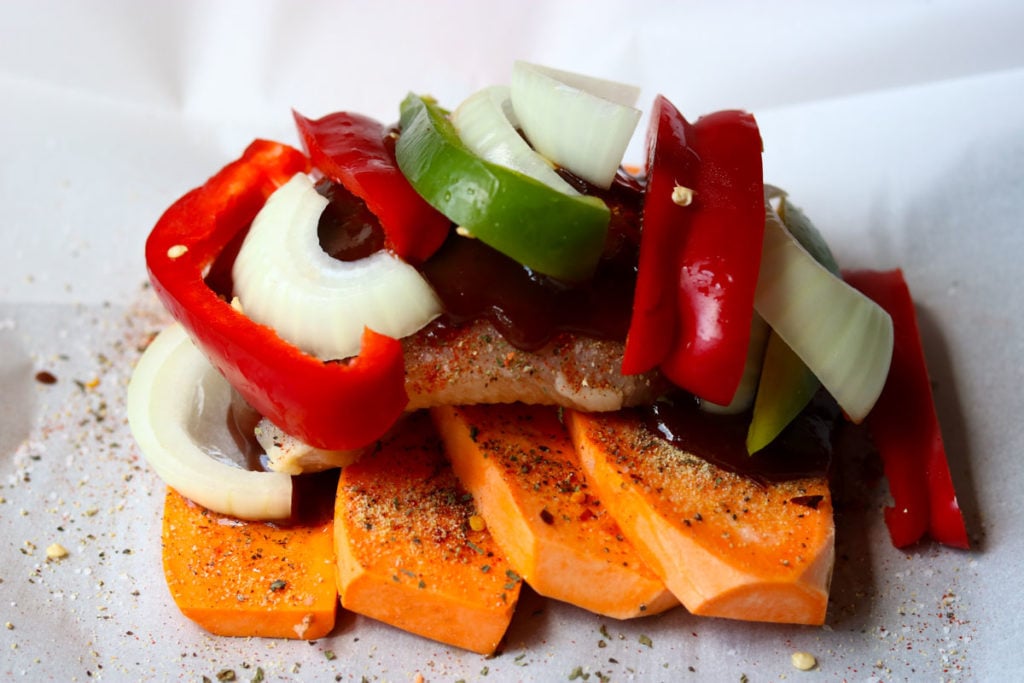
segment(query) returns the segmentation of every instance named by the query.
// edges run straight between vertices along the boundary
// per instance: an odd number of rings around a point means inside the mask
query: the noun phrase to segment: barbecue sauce
[[[437,325],[455,327],[484,317],[515,347],[528,351],[538,350],[560,333],[566,332],[597,339],[624,341],[629,327],[636,278],[642,186],[636,178],[620,173],[608,191],[586,186],[585,191],[603,199],[609,207],[611,215],[605,249],[593,278],[585,283],[571,285],[534,272],[477,240],[461,237],[453,232],[435,255],[421,266],[421,272],[440,297],[445,311]],[[582,182],[567,176],[573,182]]]
[[[676,447],[699,457],[725,470],[765,483],[830,475],[834,437],[842,416],[836,402],[825,392],[821,390],[804,411],[768,446],[753,455],[747,454],[746,437],[750,421],[750,412],[730,415],[714,414],[700,410],[698,400],[686,394],[681,394],[670,400],[660,400],[651,406],[638,409],[647,427]]]

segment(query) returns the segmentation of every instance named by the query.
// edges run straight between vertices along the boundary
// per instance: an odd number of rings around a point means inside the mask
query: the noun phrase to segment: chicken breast
[[[588,412],[603,412],[651,402],[667,388],[667,383],[657,372],[624,377],[620,370],[623,348],[621,343],[563,334],[538,351],[527,352],[516,348],[498,334],[489,321],[480,320],[458,328],[445,327],[436,323],[403,340],[407,375],[406,386],[410,399],[409,410],[439,406],[522,402],[530,404],[556,405]]]

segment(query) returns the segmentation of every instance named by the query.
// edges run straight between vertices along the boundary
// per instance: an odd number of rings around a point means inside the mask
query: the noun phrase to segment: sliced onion
[[[273,327],[280,336],[307,352],[325,360],[351,357],[358,353],[364,326],[396,339],[415,333],[440,314],[442,309],[437,295],[415,268],[388,252],[382,251],[355,261],[342,261],[329,256],[320,245],[317,229],[320,216],[328,201],[317,192],[309,175],[298,174],[272,194],[254,221],[236,259],[232,272],[236,294],[245,314],[254,321]]]
[[[291,513],[292,481],[287,474],[250,471],[231,461],[242,458],[228,429],[227,413],[232,402],[233,390],[196,347],[180,325],[174,324],[161,332],[148,347],[134,370],[127,392],[127,414],[131,430],[145,458],[163,481],[189,499],[213,511],[242,519],[263,520],[288,518]]]
[[[530,147],[517,130],[518,124],[511,103],[509,87],[505,86],[491,86],[475,93],[461,103],[451,115],[451,120],[462,142],[473,152],[485,160],[517,171],[533,178],[560,192],[570,195],[580,194],[556,172],[552,164]]]
[[[815,260],[788,231],[773,208],[766,203],[766,223],[761,268],[755,296],[755,309],[772,328],[814,373],[852,421],[860,423],[874,405],[885,383],[891,361],[893,345],[893,328],[890,316],[870,299],[848,285]]]
[[[518,61],[513,66],[510,93],[514,112],[527,139],[536,151],[556,164],[599,187],[608,188],[613,180],[642,113],[634,106],[641,91],[636,87]]]

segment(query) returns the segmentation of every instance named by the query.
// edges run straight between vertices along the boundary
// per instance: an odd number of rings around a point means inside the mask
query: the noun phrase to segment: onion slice
[[[451,121],[463,143],[472,151],[485,160],[511,169],[533,178],[560,192],[574,196],[580,194],[555,171],[552,164],[530,147],[517,130],[519,124],[512,107],[509,87],[500,85],[481,89],[466,99],[452,112]]]
[[[512,105],[526,138],[536,151],[556,164],[597,186],[607,189],[614,179],[641,115],[635,105],[641,91],[637,87],[518,61],[513,66],[510,91]]]
[[[755,294],[755,309],[779,336],[814,373],[852,421],[859,422],[868,414],[881,392],[888,374],[894,342],[892,320],[883,309],[824,267],[791,235],[774,209],[766,202],[766,219],[761,268]]]
[[[216,512],[241,519],[258,520],[284,519],[291,515],[292,485],[291,476],[279,473],[249,471],[230,461],[238,451],[228,430],[226,416],[232,401],[233,389],[194,345],[182,327],[177,322],[164,330],[150,343],[133,372],[127,391],[127,415],[130,428],[146,460],[166,484],[196,503]]]
[[[389,252],[380,251],[357,261],[341,261],[330,256],[320,246],[317,223],[328,201],[317,192],[309,175],[299,173],[271,195],[251,226],[233,266],[234,291],[245,314],[254,321],[273,327],[279,336],[311,354],[325,360],[348,358],[358,354],[364,326],[395,339],[413,334],[439,315],[443,309],[437,295],[416,269]]]

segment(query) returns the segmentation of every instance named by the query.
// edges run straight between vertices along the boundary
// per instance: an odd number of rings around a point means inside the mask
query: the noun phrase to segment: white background
[[[261,667],[269,679],[409,680],[419,671],[429,680],[501,680],[565,680],[576,666],[620,680],[774,680],[806,676],[821,680],[991,680],[1023,669],[1014,640],[1022,630],[1021,553],[1024,347],[1020,285],[1024,203],[1024,6],[1014,2],[705,3],[605,2],[168,2],[0,2],[0,405],[0,625],[0,679],[79,680],[195,679],[231,667],[246,681]],[[718,108],[746,108],[757,116],[765,143],[766,180],[786,188],[824,232],[843,266],[903,267],[916,297],[952,467],[976,550],[966,554],[925,544],[901,553],[889,547],[879,515],[885,491],[867,489],[865,509],[843,520],[833,599],[826,628],[774,627],[695,619],[680,612],[640,622],[614,623],[538,599],[520,608],[503,655],[487,661],[345,615],[333,636],[311,645],[210,638],[178,615],[160,578],[158,534],[162,488],[135,450],[123,418],[123,389],[140,343],[164,321],[146,289],[142,245],[161,210],[239,153],[254,136],[296,143],[290,108],[314,117],[343,108],[394,121],[399,100],[410,90],[434,95],[450,107],[480,86],[505,82],[516,58],[642,85],[641,108],[662,92],[691,118]],[[787,661],[796,648],[816,653],[819,671],[800,675]],[[71,551],[60,563],[45,561],[44,548],[57,540]],[[627,158],[640,162],[644,117]],[[32,379],[43,368],[59,377],[53,386]],[[614,638],[599,649],[602,622]]]

